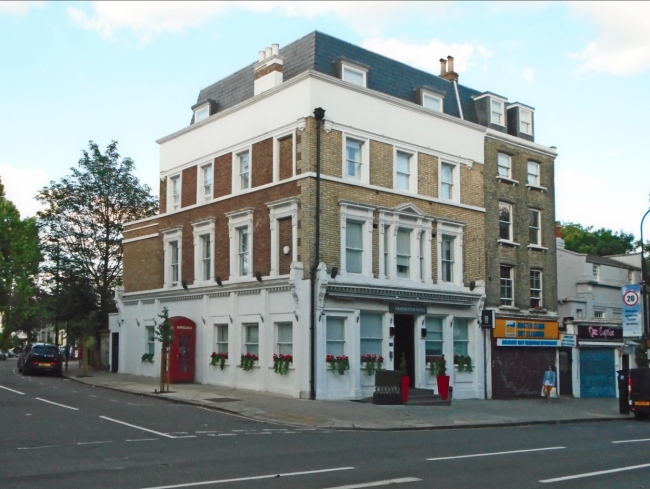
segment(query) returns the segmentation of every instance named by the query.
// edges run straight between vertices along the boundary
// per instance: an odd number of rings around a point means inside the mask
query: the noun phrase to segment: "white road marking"
[[[24,393],[16,390],[5,387],[0,385],[0,388],[16,393],[21,395],[25,395]]]
[[[149,438],[147,439],[127,439],[124,441],[129,442],[133,442],[150,441],[157,441],[160,439],[154,438]]]
[[[217,434],[209,434],[206,436],[218,436],[216,437],[223,436],[237,436],[237,434],[233,433],[219,433]]]
[[[101,444],[112,443],[112,441],[93,441],[91,442],[77,442],[77,445],[84,445]]]
[[[607,474],[638,469],[650,467],[650,464],[644,464],[642,465],[630,466],[613,469],[581,474],[556,478],[552,479],[540,480],[539,483],[551,483],[582,478],[590,477]]]
[[[613,441],[610,443],[616,444],[627,443],[644,442],[648,442],[650,441],[650,437],[649,439],[637,439],[627,440]]]
[[[567,447],[549,447],[545,448],[532,449],[522,450],[510,451],[476,454],[466,455],[445,457],[431,458],[425,460],[432,461],[447,460],[469,458],[489,456],[503,455],[512,454],[534,452],[552,450],[564,449]]]
[[[57,446],[53,445],[51,446],[47,446],[29,447],[19,447],[18,450],[28,450],[37,449],[52,448]]]
[[[109,399],[110,403],[111,402],[119,403],[120,401],[112,399]]]
[[[278,474],[274,474],[248,477],[231,479],[217,480],[181,484],[165,486],[160,486],[145,488],[143,489],[172,489],[205,485],[225,483],[257,480],[304,475],[308,475],[354,469],[354,467],[341,467],[339,468],[327,469]]]
[[[78,411],[80,409],[73,407],[57,403],[40,398],[35,398],[35,399],[51,404],[62,407],[72,410],[76,410]]]
[[[421,481],[421,479],[410,477],[403,478],[386,480],[385,480],[366,483],[362,483],[350,485],[340,486],[328,488],[326,489],[353,489],[371,487],[375,487],[389,485]]]
[[[217,433],[216,431],[212,430],[210,431],[196,431],[196,433],[200,434]]]
[[[247,432],[244,434],[249,435],[272,435],[272,433],[268,432]]]
[[[159,432],[128,423],[110,418],[105,416],[99,416],[100,418],[117,423],[137,429],[155,434],[161,436],[168,438],[174,439],[177,438],[173,436],[168,434]]]

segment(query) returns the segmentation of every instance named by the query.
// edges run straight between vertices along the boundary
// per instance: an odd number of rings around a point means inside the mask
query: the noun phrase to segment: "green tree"
[[[171,322],[169,320],[168,307],[163,307],[162,312],[158,317],[162,320],[157,326],[154,332],[156,340],[161,343],[161,363],[160,386],[160,393],[169,392],[169,377],[168,373],[169,365],[169,357],[170,347],[173,342],[173,330]]]
[[[3,318],[3,327],[1,343],[5,344],[13,333],[21,331],[29,336],[33,336],[33,330],[39,326],[35,318],[40,310],[39,293],[36,284],[39,263],[41,259],[36,223],[33,218],[21,219],[19,212],[13,203],[6,198],[3,184],[0,181],[0,312]]]
[[[633,234],[622,231],[615,232],[604,228],[593,230],[593,226],[585,227],[576,223],[566,222],[562,224],[562,237],[565,242],[565,248],[571,251],[602,256],[615,255],[631,253],[636,249],[637,243]]]
[[[61,276],[85,278],[91,287],[95,300],[94,308],[98,311],[97,330],[108,327],[108,315],[115,310],[112,290],[122,282],[122,237],[123,223],[151,216],[157,212],[158,205],[147,185],[142,185],[134,175],[134,161],[129,158],[120,159],[115,141],[110,142],[103,155],[96,143],[90,140],[88,151],[84,150],[76,168],[71,168],[71,175],[64,177],[58,182],[53,181],[39,192],[36,199],[45,205],[46,209],[38,213],[38,222],[44,241],[44,248],[49,258],[48,265],[45,269],[52,278],[57,257]]]

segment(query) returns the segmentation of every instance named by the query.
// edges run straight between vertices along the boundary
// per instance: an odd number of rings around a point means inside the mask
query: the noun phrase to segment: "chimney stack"
[[[255,96],[283,83],[283,58],[279,56],[279,45],[277,43],[260,51],[258,61],[254,66],[254,94]]]
[[[441,65],[441,73],[440,77],[449,81],[458,81],[459,75],[454,70],[454,59],[452,56],[448,56],[446,62],[444,59],[440,59]]]

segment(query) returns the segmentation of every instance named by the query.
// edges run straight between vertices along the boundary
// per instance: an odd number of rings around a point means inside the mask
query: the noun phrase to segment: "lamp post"
[[[647,300],[647,269],[644,250],[643,227],[644,220],[650,213],[650,209],[648,209],[642,217],[640,228],[641,252],[641,283],[642,303],[643,325],[643,338],[647,341],[650,336],[649,314]]]
[[[54,238],[49,238],[49,242],[56,243],[56,273],[55,277],[56,283],[55,315],[55,346],[59,347],[59,327],[58,323],[59,319],[59,306],[60,278],[59,274],[60,256],[60,243],[58,239]]]

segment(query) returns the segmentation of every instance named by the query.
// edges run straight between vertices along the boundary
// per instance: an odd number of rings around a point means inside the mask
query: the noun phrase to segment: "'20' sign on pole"
[[[640,300],[641,292],[639,284],[629,284],[622,287],[623,317],[623,337],[641,337],[643,330],[642,305]]]

